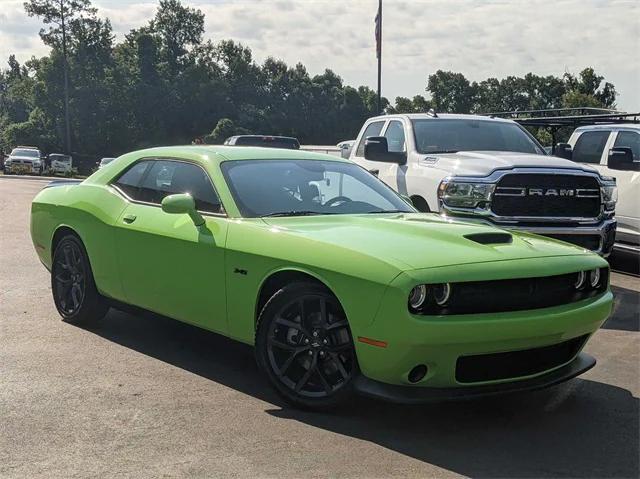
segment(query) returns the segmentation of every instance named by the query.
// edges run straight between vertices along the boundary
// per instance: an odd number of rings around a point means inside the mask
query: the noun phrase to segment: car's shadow
[[[274,394],[256,367],[251,347],[170,319],[150,314],[130,315],[112,309],[106,319],[91,332],[109,340],[257,398],[274,405],[265,412],[285,420],[297,421],[344,435],[375,443],[413,458],[468,476],[501,477],[639,477],[639,401],[628,390],[602,383],[579,379],[545,391],[481,400],[407,407],[358,398],[349,406],[337,412],[327,413],[304,412],[289,408]]]

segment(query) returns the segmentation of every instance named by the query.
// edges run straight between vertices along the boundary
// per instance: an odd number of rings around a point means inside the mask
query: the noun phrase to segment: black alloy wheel
[[[69,322],[86,323],[101,319],[106,314],[108,307],[105,300],[97,291],[88,259],[84,246],[75,235],[67,235],[59,242],[55,249],[51,273],[52,291],[55,304],[60,315]]]
[[[267,373],[272,384],[287,401],[299,407],[310,408],[324,408],[334,406],[344,401],[351,392],[352,379],[358,371],[354,347],[347,319],[337,299],[321,285],[298,283],[279,290],[264,307],[259,319],[256,343],[256,352],[259,365]]]

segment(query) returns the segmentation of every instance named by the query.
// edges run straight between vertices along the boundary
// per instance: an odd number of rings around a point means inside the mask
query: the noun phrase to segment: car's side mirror
[[[191,195],[186,193],[184,194],[176,194],[170,195],[164,198],[161,203],[162,210],[167,213],[174,214],[188,214],[196,226],[204,225],[205,221],[202,216],[196,209],[195,201]]]
[[[387,138],[379,136],[372,136],[365,139],[364,154],[365,159],[372,161],[394,163],[401,165],[406,164],[407,156],[405,152],[389,152]]]
[[[567,143],[557,143],[554,150],[554,156],[570,160],[572,159],[572,146]]]
[[[617,170],[640,171],[640,162],[634,162],[633,152],[631,148],[627,147],[615,147],[610,149],[608,155],[608,167]]]

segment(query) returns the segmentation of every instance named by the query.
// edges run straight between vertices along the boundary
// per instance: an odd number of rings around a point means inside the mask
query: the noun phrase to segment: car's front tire
[[[353,393],[353,380],[359,371],[351,333],[346,316],[335,296],[321,285],[310,283],[296,283],[284,287],[275,293],[266,304],[259,315],[256,336],[256,356],[258,364],[280,396],[294,406],[307,409],[325,409],[343,404]]]
[[[66,322],[89,325],[98,321],[104,317],[109,308],[105,298],[101,296],[97,290],[86,250],[82,242],[77,236],[70,234],[63,237],[57,244],[54,251],[51,273],[51,283],[54,302],[59,313]]]

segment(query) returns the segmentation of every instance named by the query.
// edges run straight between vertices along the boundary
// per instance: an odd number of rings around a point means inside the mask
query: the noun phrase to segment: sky
[[[625,111],[640,112],[640,0],[384,0],[382,94],[392,100],[397,96],[424,95],[428,75],[439,69],[461,72],[470,80],[480,81],[489,77],[521,76],[529,72],[541,75],[561,75],[565,72],[577,73],[589,65],[615,85],[618,92],[618,108]],[[378,0],[183,0],[184,4],[201,9],[206,16],[205,37],[214,41],[233,39],[249,46],[259,63],[271,55],[292,64],[302,62],[312,75],[330,68],[341,76],[347,85],[376,87],[376,66],[374,28]],[[12,52],[21,61],[48,52],[37,35],[42,23],[25,15],[22,0],[0,0],[0,62],[4,63]],[[93,0],[99,15],[110,19],[118,40],[131,29],[146,24],[157,8],[157,1]]]

